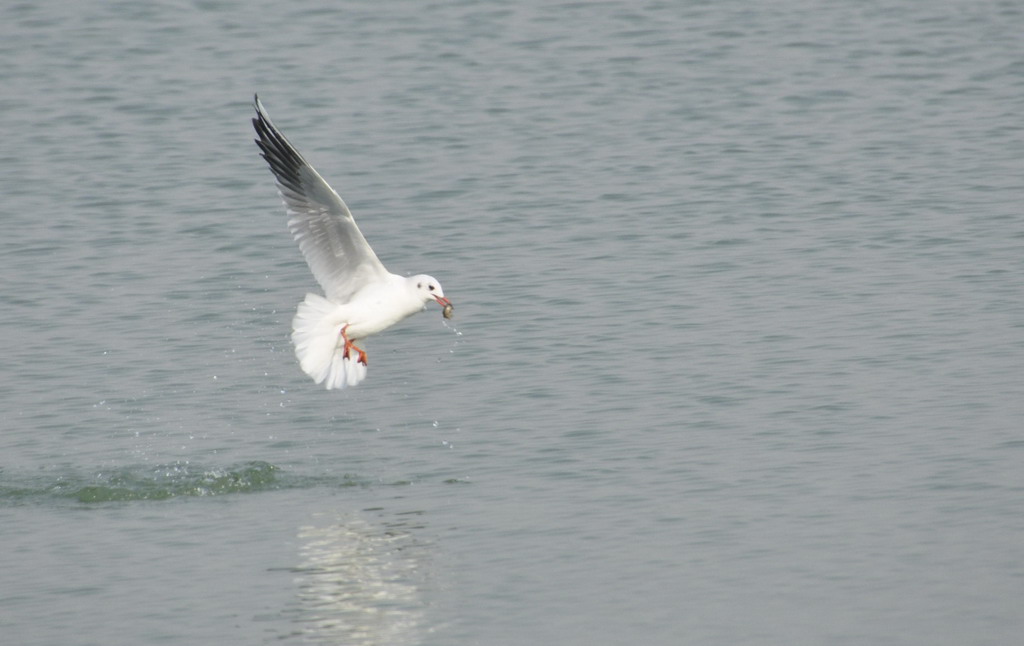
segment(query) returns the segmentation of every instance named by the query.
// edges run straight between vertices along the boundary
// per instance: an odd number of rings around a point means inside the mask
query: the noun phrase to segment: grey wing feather
[[[276,183],[289,215],[288,225],[314,276],[324,290],[328,298],[337,302],[344,302],[367,283],[380,279],[389,274],[361,233],[343,200],[275,127],[256,96],[255,105],[257,116],[252,121],[259,138],[255,140],[275,177]]]

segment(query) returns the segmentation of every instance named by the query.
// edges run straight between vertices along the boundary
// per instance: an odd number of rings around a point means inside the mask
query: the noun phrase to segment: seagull
[[[426,274],[402,276],[389,272],[366,241],[343,200],[272,123],[257,95],[253,98],[257,115],[252,121],[258,137],[255,141],[270,168],[289,217],[288,226],[324,294],[308,293],[293,318],[291,338],[302,370],[316,382],[330,390],[354,386],[366,379],[367,355],[355,342],[382,331],[420,311],[432,300],[441,305],[444,318],[451,318],[453,306],[436,279]]]

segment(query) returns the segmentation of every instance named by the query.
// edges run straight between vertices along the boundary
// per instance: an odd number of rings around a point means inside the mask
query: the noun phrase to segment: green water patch
[[[28,504],[40,498],[66,500],[81,503],[100,503],[134,501],[156,501],[178,498],[205,497],[253,493],[294,488],[367,486],[371,483],[350,475],[305,476],[287,472],[272,464],[262,461],[253,461],[222,468],[204,466],[183,462],[158,465],[138,465],[117,467],[86,475],[66,471],[56,476],[51,475],[16,476],[0,470],[0,504]]]
[[[241,493],[248,493],[280,488],[283,483],[279,477],[279,468],[267,462],[256,461],[225,469],[205,469],[179,464],[164,466],[148,472],[139,472],[130,468],[117,470],[96,484],[68,488],[62,495],[86,503],[140,500],[161,500],[185,496],[211,496]]]

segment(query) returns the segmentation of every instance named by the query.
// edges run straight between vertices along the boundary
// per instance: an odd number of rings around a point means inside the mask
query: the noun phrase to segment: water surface
[[[0,9],[3,238],[0,277],[0,420],[0,630],[11,643],[487,644],[1007,644],[1024,629],[1024,476],[1024,307],[1021,300],[1024,131],[1024,14],[1011,2],[783,3],[244,3],[15,3]],[[252,142],[250,97],[258,91],[275,121],[345,198],[378,254],[393,272],[435,274],[458,309],[447,325],[436,307],[369,342],[370,377],[350,392],[322,392],[298,370],[287,336],[294,307],[315,284],[290,236],[269,175]]]

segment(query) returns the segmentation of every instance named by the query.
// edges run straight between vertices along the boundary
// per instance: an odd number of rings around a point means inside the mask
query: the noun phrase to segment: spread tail
[[[356,385],[365,379],[367,372],[367,365],[358,362],[358,357],[353,352],[349,358],[343,358],[343,344],[341,334],[343,323],[331,321],[331,316],[338,306],[319,295],[310,293],[299,306],[292,323],[293,328],[292,339],[302,370],[319,384],[323,382],[327,389],[338,389]]]

